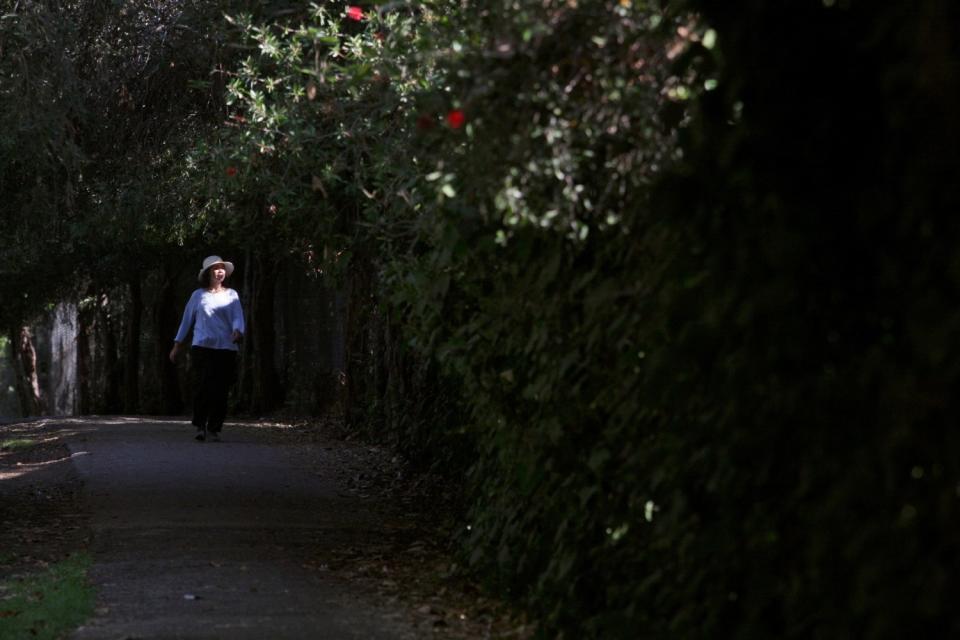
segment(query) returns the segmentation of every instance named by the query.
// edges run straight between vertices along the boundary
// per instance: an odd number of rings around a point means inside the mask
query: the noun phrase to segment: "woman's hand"
[[[243,336],[243,335],[240,331],[235,329],[231,334],[231,338],[233,343],[238,343],[242,340]]]
[[[175,364],[177,356],[179,353],[181,346],[180,342],[175,342],[173,347],[169,354],[169,358],[171,362]]]

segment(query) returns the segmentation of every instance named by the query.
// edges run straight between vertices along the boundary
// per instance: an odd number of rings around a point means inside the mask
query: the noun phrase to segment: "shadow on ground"
[[[530,636],[530,630],[508,608],[457,576],[448,548],[450,516],[424,481],[410,475],[389,451],[335,438],[323,424],[228,423],[221,443],[196,443],[186,421],[115,417],[51,420],[4,426],[0,440],[28,438],[37,443],[30,448],[0,453],[0,548],[10,549],[0,566],[4,577],[39,568],[76,550],[89,549],[96,561],[90,575],[98,590],[97,615],[72,638],[408,638],[431,637],[465,638]]]

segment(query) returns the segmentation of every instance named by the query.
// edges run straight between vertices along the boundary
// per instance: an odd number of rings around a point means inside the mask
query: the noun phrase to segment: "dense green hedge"
[[[522,42],[525,18],[539,21],[539,32],[506,67],[488,55],[456,60],[469,72],[456,74],[481,97],[472,106],[479,135],[451,171],[463,202],[438,219],[442,234],[408,271],[419,275],[405,298],[419,310],[410,325],[459,382],[481,444],[471,476],[478,491],[466,547],[475,567],[494,567],[500,585],[531,597],[553,631],[610,638],[638,628],[653,637],[892,637],[959,629],[949,604],[958,528],[956,400],[958,340],[956,188],[948,176],[956,167],[957,124],[948,117],[957,105],[956,11],[938,2],[876,10],[853,3],[796,2],[774,8],[746,2],[696,5],[718,37],[695,25],[687,52],[676,58],[678,77],[716,90],[687,89],[697,106],[689,120],[670,101],[643,100],[628,64],[637,42],[656,43],[659,31],[587,2],[568,14],[516,16],[505,6],[494,38]],[[657,119],[678,124],[684,160],[658,177],[650,200],[643,180],[617,167],[651,166],[660,147],[642,130]],[[559,167],[591,196],[623,180],[625,197],[610,208],[621,219],[607,228],[541,167]],[[609,110],[609,118],[636,118],[609,138],[552,131],[548,121],[603,119],[615,86],[636,98]],[[593,74],[608,98],[568,90],[577,72]],[[590,229],[584,242],[563,233],[580,222]]]
[[[944,179],[956,165],[957,126],[947,115],[957,106],[956,11],[943,2],[899,3],[880,11],[860,3],[788,3],[774,8],[758,2],[702,4],[706,18],[720,33],[720,94],[705,95],[690,133],[684,170],[662,182],[656,206],[685,232],[691,252],[679,265],[678,277],[698,277],[697,287],[661,307],[672,321],[675,359],[696,364],[695,376],[674,388],[711,412],[706,420],[686,419],[683,448],[689,461],[705,451],[698,467],[687,467],[683,496],[697,500],[685,510],[695,528],[702,586],[714,595],[705,607],[684,607],[692,613],[715,614],[739,636],[898,637],[958,631],[958,620],[948,603],[958,521],[956,403],[949,391],[958,381],[956,289],[957,189]],[[729,126],[733,112],[741,114],[737,126]],[[738,595],[722,605],[725,590]]]

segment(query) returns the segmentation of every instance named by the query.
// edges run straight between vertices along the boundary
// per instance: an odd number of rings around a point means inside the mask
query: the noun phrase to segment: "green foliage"
[[[383,12],[368,11],[361,22],[348,19],[342,6],[313,5],[309,12],[264,25],[245,14],[230,18],[248,55],[231,71],[225,99],[229,110],[225,127],[196,148],[190,163],[201,205],[180,221],[185,235],[201,234],[209,238],[225,238],[260,254],[293,258],[311,275],[370,290],[352,295],[350,317],[360,319],[348,329],[353,335],[377,333],[385,284],[377,281],[378,274],[410,249],[421,224],[418,184],[422,171],[417,158],[410,155],[418,129],[414,103],[424,86],[431,84],[436,64],[428,37],[431,11],[384,7]],[[390,429],[410,429],[407,451],[424,456],[432,428],[409,417],[420,413],[388,406],[400,402],[410,408],[418,400],[397,393],[395,387],[382,395],[379,389],[352,403],[355,424],[371,425],[390,411],[395,419]],[[380,365],[368,360],[366,347],[355,350],[353,379],[373,390]],[[394,364],[411,376],[437,381],[429,365],[400,361],[403,347],[393,343]],[[422,409],[435,415],[438,407],[428,401]]]
[[[319,263],[324,247],[328,258],[347,234],[345,227],[357,216],[367,171],[384,170],[384,166],[368,167],[363,159],[385,157],[392,120],[388,117],[397,94],[386,95],[370,70],[383,63],[381,47],[372,32],[350,34],[341,27],[342,16],[334,16],[326,7],[314,6],[306,21],[293,28],[276,23],[260,27],[248,14],[229,19],[247,48],[258,51],[242,60],[226,85],[227,123],[215,140],[198,148],[194,161],[198,190],[204,197],[199,217],[182,221],[186,228],[213,236],[246,238],[252,246],[309,255]]]
[[[0,441],[0,450],[7,451],[11,451],[29,449],[36,445],[36,441],[28,438],[21,438],[17,439],[9,439]]]
[[[941,428],[957,408],[944,394],[927,403],[921,390],[951,387],[960,371],[946,363],[960,346],[944,329],[957,323],[956,305],[944,291],[954,287],[949,249],[959,233],[952,213],[958,192],[937,178],[952,161],[958,127],[949,119],[919,115],[950,112],[957,103],[957,91],[936,92],[905,69],[927,67],[950,87],[957,68],[907,34],[947,38],[942,3],[930,2],[915,11],[902,4],[877,13],[854,3],[789,3],[775,7],[740,1],[719,6],[697,2],[718,34],[718,92],[703,95],[685,143],[685,165],[662,183],[654,204],[689,247],[674,264],[668,280],[688,288],[664,288],[657,303],[673,338],[654,376],[669,385],[671,416],[680,430],[671,462],[679,472],[667,476],[664,515],[678,524],[658,530],[652,542],[667,558],[687,560],[651,585],[659,616],[669,612],[670,629],[697,629],[703,636],[724,625],[727,637],[896,637],[956,632],[958,622],[948,603],[949,579],[940,568],[956,563],[957,547],[947,541],[957,530],[955,436]],[[696,586],[697,591],[664,589],[668,580]],[[921,147],[927,168],[918,170],[912,159]],[[926,124],[906,130],[906,121]]]
[[[75,209],[77,193],[75,174],[84,157],[75,140],[75,124],[81,110],[69,98],[78,89],[75,69],[61,57],[61,49],[72,46],[73,34],[70,25],[59,21],[55,12],[38,3],[25,3],[18,13],[5,13],[0,20],[0,118],[4,123],[0,136],[0,233],[4,241],[0,256],[0,324],[7,326],[41,309],[54,296],[38,290],[31,295],[25,291],[49,270],[43,263],[49,256],[61,254],[66,233],[66,213]],[[48,292],[55,295],[57,287],[51,287]]]
[[[459,387],[479,449],[469,475],[475,501],[463,542],[469,565],[492,576],[497,586],[525,598],[544,620],[544,632],[615,638],[636,627],[646,613],[638,596],[646,581],[636,577],[662,495],[648,457],[667,416],[648,371],[668,333],[663,321],[649,310],[679,243],[649,205],[650,182],[678,159],[672,114],[698,92],[696,75],[674,76],[668,59],[701,37],[696,23],[647,8],[613,7],[599,3],[543,5],[506,3],[463,15],[448,35],[456,41],[442,67],[454,98],[448,106],[462,108],[469,120],[459,136],[440,131],[429,142],[434,171],[424,177],[436,203],[422,212],[424,251],[410,255],[387,274],[394,301],[407,311],[414,342],[433,352]]]
[[[921,47],[898,29],[950,42],[936,1],[914,16],[900,6],[878,16],[817,2],[776,9],[748,2],[704,7],[707,23],[638,6],[509,3],[444,15],[430,36],[439,75],[419,85],[416,114],[462,109],[466,125],[418,131],[410,150],[423,175],[408,189],[417,215],[411,244],[378,246],[385,297],[412,349],[438,359],[478,451],[469,475],[474,503],[463,543],[472,565],[543,613],[545,634],[618,638],[640,627],[657,637],[897,637],[916,629],[956,628],[945,598],[956,555],[956,438],[943,427],[957,411],[947,390],[956,385],[955,262],[948,250],[956,236],[956,191],[945,184],[958,126],[941,114],[952,113],[956,91],[939,94],[932,87],[953,87],[957,69],[946,50]],[[913,139],[901,128],[926,112],[940,114]],[[909,66],[931,71],[911,80]]]
[[[90,558],[85,555],[75,555],[48,568],[44,573],[29,575],[13,582],[0,584],[0,638],[24,638],[53,639],[61,637],[84,622],[93,613],[94,592],[86,582],[86,575],[90,565]]]

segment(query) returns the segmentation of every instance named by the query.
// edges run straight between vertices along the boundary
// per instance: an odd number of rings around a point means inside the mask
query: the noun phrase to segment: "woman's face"
[[[222,284],[226,276],[226,272],[225,267],[221,264],[215,264],[210,269],[210,280],[211,286],[215,287]]]

